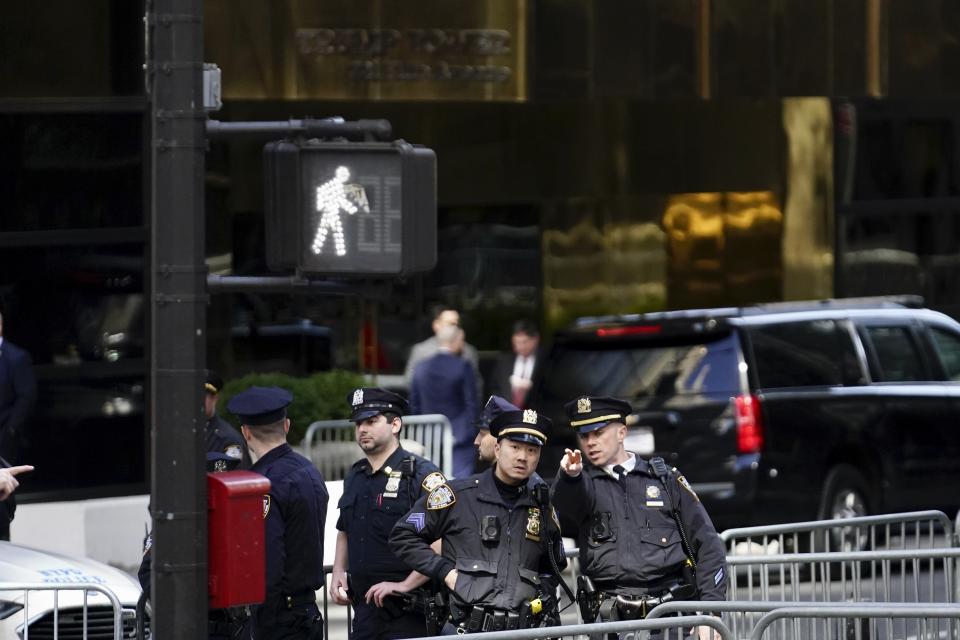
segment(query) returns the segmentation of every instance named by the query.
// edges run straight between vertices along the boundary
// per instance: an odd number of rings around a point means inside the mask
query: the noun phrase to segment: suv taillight
[[[763,446],[763,431],[758,398],[754,395],[743,394],[734,398],[736,415],[737,437],[737,444],[739,453],[759,453]]]

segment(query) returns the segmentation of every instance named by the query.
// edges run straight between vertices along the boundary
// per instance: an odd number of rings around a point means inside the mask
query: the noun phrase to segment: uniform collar
[[[494,478],[495,466],[475,477],[478,481],[478,499],[485,502],[501,505],[504,505]],[[531,492],[527,482],[525,482],[523,491],[514,506],[533,506],[533,502]]]
[[[272,463],[292,450],[288,443],[284,443],[272,449],[258,459],[254,466],[259,469]]]
[[[628,474],[637,473],[643,475],[654,476],[648,462],[635,452],[629,451],[633,456],[634,463],[633,468],[628,470]],[[610,473],[603,467],[598,467],[586,461],[585,469],[592,478],[604,477],[609,479],[613,479]]]
[[[388,458],[381,469],[385,471],[388,466],[392,471],[399,470],[400,464],[402,460],[410,455],[406,450],[399,446]],[[371,466],[368,459],[364,456],[351,466],[358,471],[361,471],[369,475],[373,475],[374,471]]]

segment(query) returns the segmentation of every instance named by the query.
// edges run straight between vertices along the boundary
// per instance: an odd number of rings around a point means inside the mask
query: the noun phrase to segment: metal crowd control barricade
[[[91,583],[54,584],[50,583],[16,583],[0,581],[0,593],[19,592],[23,593],[23,625],[18,631],[18,637],[24,640],[34,637],[56,640],[71,638],[85,639],[92,636],[90,627],[95,625],[97,630],[102,631],[104,623],[112,624],[112,637],[116,640],[131,636],[129,632],[125,634],[123,626],[124,620],[122,605],[114,592],[103,585]],[[32,592],[52,592],[52,611],[38,617],[31,613],[31,596]],[[103,605],[90,603],[90,592],[96,592],[104,595],[109,601],[113,613],[108,620],[102,616]],[[61,604],[61,596],[69,592],[73,597],[67,598],[68,604]],[[130,615],[130,633],[133,631],[135,621]],[[35,628],[34,635],[30,633],[31,626]]]
[[[720,614],[735,638],[758,638],[769,637],[787,640],[806,638],[848,640],[871,640],[901,638],[955,638],[960,616],[960,605],[952,604],[897,602],[878,603],[872,602],[852,603],[723,601],[725,602],[670,602],[656,607],[647,616],[648,620],[676,614],[687,614],[704,610]],[[737,623],[747,613],[765,614],[756,616],[756,623],[749,626]],[[775,632],[764,636],[766,630]]]
[[[920,511],[840,519],[811,521],[731,529],[720,534],[729,555],[756,555],[764,553],[792,553],[810,551],[856,551],[860,550],[940,548],[957,546],[953,525],[948,517],[941,511]]]
[[[308,427],[302,443],[302,453],[315,464],[327,481],[344,479],[350,467],[362,455],[355,441],[355,424],[348,420],[315,421]],[[446,476],[450,477],[452,470],[452,458],[453,440],[451,424],[445,416],[438,414],[404,416],[400,439],[417,443],[424,449],[412,452],[422,455],[437,465]]]
[[[650,631],[662,630],[661,640],[688,639],[689,629],[696,626],[708,626],[715,630],[722,640],[735,640],[733,633],[719,618],[706,615],[691,615],[680,617],[584,624],[566,625],[551,627],[490,632],[473,633],[466,636],[472,640],[544,640],[552,638],[576,639],[581,638],[606,638],[608,633],[618,635],[621,640],[644,640]],[[449,640],[450,635],[429,637],[420,640]]]

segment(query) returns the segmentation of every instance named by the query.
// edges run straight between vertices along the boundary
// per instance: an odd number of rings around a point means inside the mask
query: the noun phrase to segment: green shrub
[[[340,370],[316,373],[308,377],[296,377],[279,373],[256,373],[226,382],[218,400],[218,412],[227,420],[239,428],[239,420],[226,409],[230,398],[251,386],[276,386],[289,390],[295,398],[287,410],[291,423],[288,441],[293,445],[299,445],[309,425],[314,421],[321,420],[343,419],[349,417],[350,409],[347,395],[354,389],[364,385],[364,379],[359,374]]]

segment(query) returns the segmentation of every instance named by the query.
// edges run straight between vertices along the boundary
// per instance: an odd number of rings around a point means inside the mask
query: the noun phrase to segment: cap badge
[[[583,397],[585,398],[579,398],[577,402],[577,409],[578,413],[587,413],[591,412],[591,402],[590,398]]]
[[[353,394],[352,405],[355,406],[361,405],[363,402],[363,389],[356,389]]]
[[[225,460],[221,459],[217,459],[214,463],[214,471],[220,473],[218,472],[223,472],[227,471],[227,465]]]
[[[536,425],[538,419],[537,412],[534,410],[528,409],[523,411],[522,423]]]

